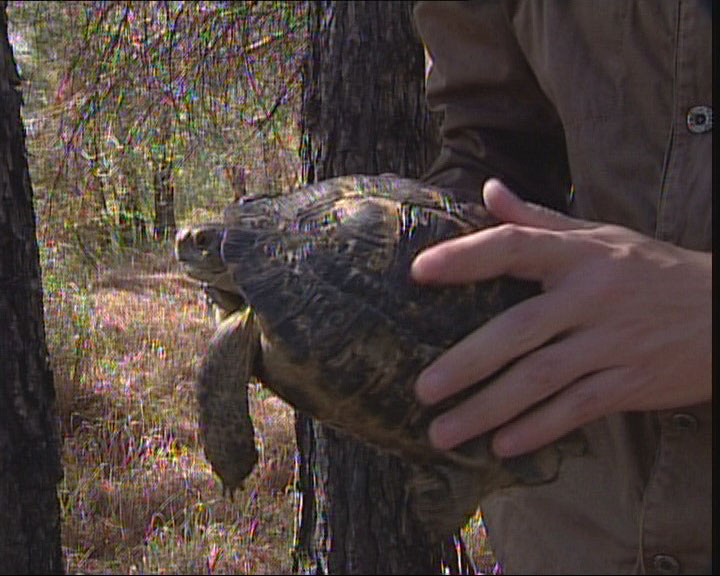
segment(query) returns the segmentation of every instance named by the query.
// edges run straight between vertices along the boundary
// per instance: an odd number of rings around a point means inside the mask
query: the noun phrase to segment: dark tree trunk
[[[154,236],[156,240],[164,240],[174,237],[176,230],[176,225],[174,209],[174,188],[172,176],[172,161],[164,158],[156,167],[153,181],[155,204]]]
[[[225,167],[225,173],[233,193],[233,201],[236,201],[248,194],[247,184],[246,171],[242,163],[233,164],[231,160],[229,160]]]
[[[121,243],[126,246],[142,246],[147,240],[146,223],[140,208],[139,191],[132,179],[127,179],[130,181],[121,193],[119,200],[118,229],[119,238]]]
[[[308,40],[309,46],[304,73],[303,97],[301,114],[303,145],[302,157],[306,181],[311,182],[356,172],[370,174],[390,172],[419,178],[440,151],[438,125],[428,112],[424,97],[424,51],[412,23],[412,2],[396,1],[385,3],[363,2],[319,2],[310,4]]]
[[[312,2],[309,11],[309,49],[304,74],[302,121],[303,143],[302,157],[307,182],[353,173],[375,174],[389,172],[418,178],[438,150],[437,124],[430,119],[424,100],[424,52],[412,26],[411,2]],[[399,459],[386,455],[298,414],[295,421],[298,444],[298,483],[301,496],[295,546],[295,572],[317,574],[382,574],[439,573],[443,567],[454,573],[468,569],[462,543],[458,539],[432,544],[409,511],[406,484],[410,469]]]
[[[63,571],[60,540],[60,513],[56,487],[62,473],[59,457],[59,438],[54,409],[54,390],[44,337],[44,325],[38,249],[20,109],[19,80],[7,33],[6,1],[0,1],[0,574],[59,573]]]

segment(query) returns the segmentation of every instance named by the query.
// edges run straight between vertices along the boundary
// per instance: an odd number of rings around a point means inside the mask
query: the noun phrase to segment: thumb
[[[584,227],[588,224],[542,206],[524,201],[509,190],[500,180],[491,178],[483,186],[483,197],[486,208],[496,217],[503,222],[516,224],[524,226],[554,230],[566,230]]]

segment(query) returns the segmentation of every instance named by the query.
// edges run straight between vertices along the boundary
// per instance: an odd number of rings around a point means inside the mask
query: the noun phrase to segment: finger
[[[577,245],[573,238],[559,232],[510,224],[505,224],[450,240],[431,247],[420,253],[411,264],[411,275],[417,281],[423,283],[440,282],[446,284],[467,283],[496,277],[507,274],[522,279],[543,280],[566,269],[579,256],[573,250]]]
[[[433,404],[458,392],[488,377],[512,361],[537,348],[557,335],[574,327],[583,317],[570,303],[563,290],[558,289],[523,301],[490,320],[446,351],[420,373],[415,386],[416,397],[424,404]]]
[[[432,246],[419,254],[411,266],[412,277],[419,282],[464,283],[508,274],[520,278],[542,280],[552,273],[560,272],[580,256],[577,252],[580,243],[566,231],[595,228],[597,224],[572,218],[538,205],[522,201],[497,179],[491,179],[486,182],[483,190],[486,207],[499,219],[506,223]]]
[[[471,282],[507,275],[523,279],[546,281],[563,274],[580,261],[584,261],[593,245],[587,241],[587,233],[547,229],[510,223],[485,229],[437,244],[421,252],[414,260],[411,266],[411,275],[417,282],[450,284]],[[595,226],[589,223],[583,230],[588,230]]]
[[[572,218],[550,209],[536,204],[523,201],[513,193],[498,179],[488,179],[483,188],[484,204],[489,211],[500,220],[504,222],[556,230],[566,230],[589,227],[592,223]]]
[[[581,331],[570,334],[551,344],[541,347],[518,360],[472,396],[454,408],[445,412],[432,422],[429,431],[430,440],[440,448],[447,449],[494,429],[510,421],[533,406],[545,400],[603,362],[602,350],[595,350],[599,335],[594,331]],[[600,356],[593,356],[593,352],[600,352]]]
[[[596,419],[617,410],[623,406],[628,396],[634,393],[634,388],[628,384],[628,370],[623,367],[615,367],[588,375],[560,392],[541,406],[498,430],[491,441],[492,451],[500,457],[509,457],[532,451],[550,443],[571,431]]]

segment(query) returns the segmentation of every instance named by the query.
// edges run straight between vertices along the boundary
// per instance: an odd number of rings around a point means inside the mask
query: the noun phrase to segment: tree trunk
[[[147,241],[146,225],[145,220],[142,215],[139,198],[140,194],[136,181],[132,178],[125,178],[123,184],[124,188],[119,193],[118,233],[121,244],[125,246],[131,246],[135,247],[142,246]]]
[[[236,201],[244,197],[248,194],[247,183],[247,172],[243,163],[239,159],[235,161],[238,163],[233,163],[233,159],[229,159],[225,167],[225,173],[233,193],[233,201]]]
[[[375,174],[389,172],[418,178],[438,150],[437,124],[431,120],[424,102],[424,53],[412,25],[411,2],[318,2],[311,2],[309,18],[309,50],[304,72],[302,112],[302,156],[306,181],[311,182],[352,173]],[[294,571],[309,574],[385,574],[440,573],[443,567],[453,573],[469,571],[461,540],[450,538],[447,542],[431,544],[422,526],[408,513],[406,483],[410,469],[398,458],[384,454],[297,413],[299,507],[294,558]]]
[[[48,573],[63,573],[60,539],[60,513],[56,485],[62,474],[59,456],[59,439],[55,413],[52,373],[49,367],[45,342],[41,283],[31,189],[25,152],[24,131],[20,116],[19,79],[7,33],[6,1],[2,0],[0,7],[0,574]]]
[[[155,206],[154,236],[156,240],[162,241],[174,237],[176,230],[176,225],[174,209],[174,188],[172,176],[172,161],[163,157],[156,167],[153,179]]]

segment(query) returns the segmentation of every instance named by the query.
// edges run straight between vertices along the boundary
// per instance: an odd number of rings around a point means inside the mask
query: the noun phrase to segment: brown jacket
[[[531,0],[524,2],[419,2],[414,15],[430,58],[426,90],[431,106],[444,112],[442,152],[427,177],[430,181],[462,190],[466,197],[479,199],[482,182],[490,175],[498,175],[523,196],[590,220],[612,222],[691,249],[710,252],[712,240],[712,2],[656,1],[640,2],[608,1],[559,2]],[[679,410],[614,415],[588,425],[589,456],[565,460],[559,479],[550,485],[505,489],[484,499],[481,505],[491,543],[504,571],[526,573],[708,573],[712,565],[712,419],[710,403]]]

